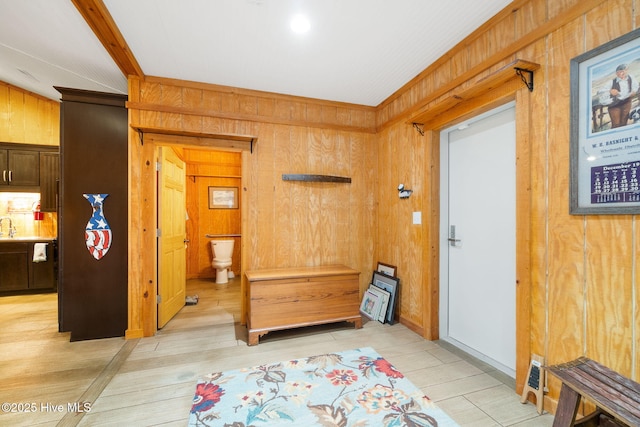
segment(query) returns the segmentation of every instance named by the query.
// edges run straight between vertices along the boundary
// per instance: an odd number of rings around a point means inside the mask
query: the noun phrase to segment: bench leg
[[[573,426],[577,413],[581,396],[581,395],[563,383],[561,390],[557,410],[554,418],[553,427],[569,427]]]

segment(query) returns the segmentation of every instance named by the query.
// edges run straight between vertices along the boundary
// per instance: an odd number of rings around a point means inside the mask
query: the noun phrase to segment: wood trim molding
[[[311,128],[329,129],[350,132],[359,132],[372,134],[376,134],[376,129],[372,127],[345,125],[317,122],[301,120],[283,119],[260,115],[236,113],[226,113],[215,110],[211,110],[199,108],[180,107],[157,104],[152,104],[137,102],[128,102],[126,107],[131,110],[150,111],[155,112],[201,116],[222,119],[263,123]]]
[[[514,92],[519,86],[524,84],[516,72],[517,69],[530,71],[535,71],[540,67],[539,64],[521,60],[515,60],[495,72],[488,75],[466,89],[459,91],[454,91],[447,97],[442,99],[436,103],[420,109],[410,117],[409,124],[414,123],[423,125],[423,129],[431,129],[436,127],[436,124],[444,120],[440,117],[453,108],[460,107],[464,110],[465,108],[462,104],[470,104],[466,109],[476,110],[484,98],[494,99],[496,92],[504,91],[508,93]],[[444,121],[450,120],[450,115],[447,116]]]
[[[116,24],[102,0],[71,0],[74,5],[113,59],[125,76],[130,76],[145,77],[141,68]]]

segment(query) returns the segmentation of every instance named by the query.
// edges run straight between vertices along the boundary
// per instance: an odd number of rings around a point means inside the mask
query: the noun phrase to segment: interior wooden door
[[[186,283],[186,196],[185,185],[186,175],[185,164],[170,147],[159,147],[159,154],[160,169],[158,175],[158,222],[159,226],[158,255],[158,328],[164,327],[179,310],[185,305]]]

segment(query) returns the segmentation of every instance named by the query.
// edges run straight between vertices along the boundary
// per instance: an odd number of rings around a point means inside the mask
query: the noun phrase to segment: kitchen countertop
[[[4,236],[0,237],[0,243],[7,242],[50,242],[57,240],[57,238],[53,237],[48,237],[26,236],[16,236],[12,238]]]

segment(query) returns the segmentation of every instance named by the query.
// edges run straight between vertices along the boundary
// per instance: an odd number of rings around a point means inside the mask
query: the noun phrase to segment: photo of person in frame
[[[638,96],[640,91],[640,54],[637,58],[630,57],[618,58],[614,66],[611,61],[594,70],[592,82],[592,129],[593,133],[623,127],[640,121],[640,102]]]
[[[616,128],[624,126],[628,124],[630,118],[629,114],[631,110],[633,98],[637,96],[639,87],[638,82],[634,77],[629,74],[627,64],[621,64],[616,67],[616,77],[612,79],[611,87],[609,91],[612,101],[608,107],[608,111],[611,121],[611,128]]]

